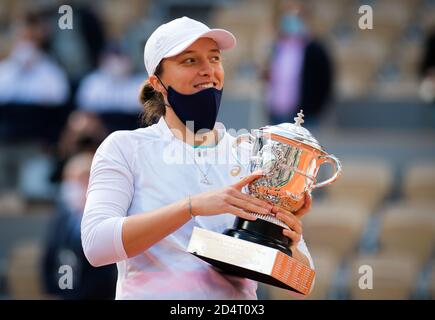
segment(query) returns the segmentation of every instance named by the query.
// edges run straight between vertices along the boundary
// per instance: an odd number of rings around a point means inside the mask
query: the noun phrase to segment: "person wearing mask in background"
[[[51,189],[44,179],[39,178],[32,168],[36,166],[46,168],[50,167],[47,152],[56,141],[65,119],[66,107],[70,92],[68,80],[64,71],[57,63],[45,50],[48,41],[49,29],[46,18],[42,12],[25,11],[21,17],[12,23],[11,33],[13,42],[10,54],[0,62],[0,167],[2,171],[0,178],[0,189],[4,188],[30,198],[48,197]]]
[[[99,65],[97,69],[89,74],[81,81],[77,91],[76,102],[79,110],[94,113],[101,118],[109,133],[118,130],[135,129],[139,127],[139,122],[141,106],[136,96],[138,88],[143,81],[143,76],[138,74],[133,74],[133,67],[129,57],[124,51],[120,45],[115,43],[106,47],[101,55]]]
[[[44,21],[44,17],[40,14],[32,12],[23,13],[23,18],[14,23],[12,32],[14,39],[14,43],[11,51],[8,57],[4,60],[0,62],[0,104],[13,103],[42,105],[43,106],[58,106],[64,103],[68,97],[69,93],[69,86],[67,76],[61,67],[42,49],[48,35],[48,27]]]
[[[99,269],[90,265],[83,252],[81,241],[80,225],[86,199],[86,192],[92,160],[94,153],[84,152],[72,156],[67,162],[63,171],[63,179],[60,186],[60,194],[56,212],[50,223],[43,261],[43,277],[46,292],[54,297],[64,299],[113,299],[115,295],[116,277],[116,265],[109,265]],[[66,285],[68,281],[60,279],[66,274],[61,266],[69,266],[72,272],[71,289],[66,289],[59,284]]]
[[[50,179],[50,181],[57,184],[61,182],[65,164],[74,156],[77,154],[85,152],[95,153],[98,147],[107,136],[108,132],[98,115],[92,113],[75,110],[71,113],[68,118],[65,126],[61,133],[54,158],[55,162]]]
[[[322,44],[311,37],[304,19],[306,12],[302,1],[296,0],[282,2],[283,10],[280,20],[278,37],[274,45],[269,64],[263,75],[266,85],[265,104],[270,124],[277,124],[285,122],[293,122],[293,118],[300,109],[304,110],[306,125],[316,125],[321,114],[331,95],[333,72],[331,63],[328,53]]]

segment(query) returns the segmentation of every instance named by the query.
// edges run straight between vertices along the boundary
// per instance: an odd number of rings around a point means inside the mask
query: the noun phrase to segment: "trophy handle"
[[[250,142],[248,143],[253,144],[255,141],[255,137],[249,133],[244,133],[246,134],[239,135],[235,140],[232,145],[232,152],[233,156],[242,168],[243,167],[246,165],[242,163],[242,162],[238,155],[238,152],[237,152],[241,143],[246,142]]]
[[[335,171],[334,175],[330,178],[324,181],[317,183],[313,186],[313,189],[323,187],[328,185],[334,182],[340,176],[342,169],[341,162],[333,155],[325,155],[318,158],[321,160],[320,165],[324,163],[328,163],[332,165],[333,166]]]

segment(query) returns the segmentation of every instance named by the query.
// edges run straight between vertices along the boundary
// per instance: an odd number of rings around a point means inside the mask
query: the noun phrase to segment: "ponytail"
[[[163,95],[159,92],[155,90],[147,79],[141,86],[139,94],[139,100],[142,105],[144,109],[141,118],[141,122],[146,125],[150,125],[158,121],[160,117],[165,115],[165,105]],[[160,75],[162,72],[160,63],[156,69],[155,75]]]

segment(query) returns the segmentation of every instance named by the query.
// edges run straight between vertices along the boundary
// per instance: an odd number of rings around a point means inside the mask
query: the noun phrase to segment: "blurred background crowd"
[[[93,153],[106,136],[114,131],[141,127],[141,107],[137,98],[140,85],[147,77],[143,64],[143,47],[149,35],[159,24],[184,15],[233,32],[239,41],[235,50],[224,53],[225,89],[219,119],[230,129],[252,129],[268,124],[291,122],[299,109],[304,109],[305,125],[326,149],[343,162],[343,176],[336,183],[313,193],[314,203],[312,211],[304,217],[304,236],[315,262],[317,272],[316,284],[310,299],[435,299],[435,0],[334,0],[322,1],[270,0],[130,0],[62,1],[52,0],[0,0],[0,299],[110,299],[114,297],[117,267],[92,268],[85,259],[80,244],[80,221]],[[260,299],[291,299],[284,290],[260,284],[258,294]],[[68,3],[73,11],[73,30],[61,29],[59,7]],[[359,7],[368,4],[373,10],[373,29],[361,29]],[[73,271],[73,289],[60,289],[61,265],[70,265]],[[360,267],[369,266],[373,272],[373,288],[364,290],[359,285],[367,270]],[[319,175],[324,178],[332,173],[323,167]]]

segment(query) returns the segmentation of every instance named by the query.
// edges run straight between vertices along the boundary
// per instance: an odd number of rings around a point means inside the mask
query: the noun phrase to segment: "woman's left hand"
[[[274,206],[271,211],[276,214],[276,217],[284,222],[291,230],[285,229],[283,230],[283,234],[292,240],[291,248],[296,248],[299,241],[300,241],[302,234],[302,223],[300,219],[305,214],[310,210],[312,203],[312,198],[310,193],[306,192],[304,198],[300,201],[304,201],[303,206],[297,211],[293,213],[291,212]]]

